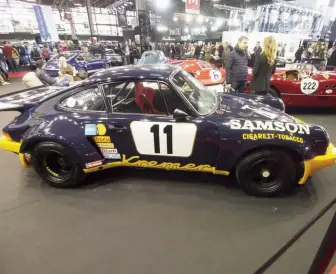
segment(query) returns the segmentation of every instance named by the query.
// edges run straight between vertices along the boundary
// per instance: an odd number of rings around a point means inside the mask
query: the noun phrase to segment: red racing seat
[[[135,100],[136,104],[141,108],[142,113],[163,114],[167,114],[157,110],[154,106],[153,101],[154,101],[155,91],[153,88],[149,87],[144,87],[144,85],[143,84],[138,82],[139,83],[135,83]]]

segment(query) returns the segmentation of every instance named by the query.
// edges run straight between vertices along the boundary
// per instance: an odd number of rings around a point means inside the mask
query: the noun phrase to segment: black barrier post
[[[324,274],[328,267],[328,266],[334,255],[336,250],[336,213],[335,213],[327,231],[319,248],[312,264],[308,272],[308,274]]]
[[[262,274],[278,260],[295,242],[309,229],[327,212],[336,204],[336,198],[335,198],[325,207],[316,215],[301,229],[286,243],[269,259],[256,271],[252,274]],[[321,274],[324,272],[320,273],[316,272],[313,274]]]

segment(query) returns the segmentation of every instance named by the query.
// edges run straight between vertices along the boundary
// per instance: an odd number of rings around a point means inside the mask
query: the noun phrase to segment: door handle
[[[121,125],[116,124],[118,125],[110,125],[108,126],[110,130],[126,130],[127,128],[125,126]]]

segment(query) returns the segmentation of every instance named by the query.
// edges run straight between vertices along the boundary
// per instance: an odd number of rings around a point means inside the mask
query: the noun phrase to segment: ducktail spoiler
[[[34,106],[40,102],[61,92],[65,89],[64,88],[51,86],[42,86],[40,87],[32,88],[14,92],[0,96],[0,111],[17,111],[21,112],[21,113]]]

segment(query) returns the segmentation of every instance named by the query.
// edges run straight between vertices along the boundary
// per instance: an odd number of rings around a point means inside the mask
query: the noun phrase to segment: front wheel
[[[80,78],[84,80],[84,79],[88,78],[88,73],[86,69],[82,68],[78,70],[78,75]]]
[[[109,69],[111,67],[110,63],[106,63],[104,67],[105,69]]]
[[[239,184],[246,193],[250,195],[266,197],[277,196],[285,192],[292,190],[297,184],[297,164],[293,161],[292,157],[282,150],[273,149],[275,150],[262,150],[253,152],[242,159],[236,168],[236,177]]]
[[[31,154],[31,161],[32,165],[41,178],[45,181],[50,185],[54,187],[61,188],[68,188],[77,186],[85,179],[85,175],[81,168],[72,158],[68,150],[63,146],[59,144],[51,142],[44,142],[35,146],[35,147]]]

